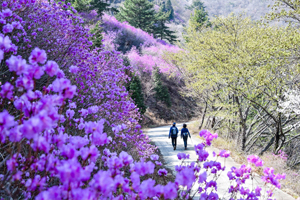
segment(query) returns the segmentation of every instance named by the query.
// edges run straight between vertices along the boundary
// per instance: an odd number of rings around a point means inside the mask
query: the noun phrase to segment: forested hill
[[[270,11],[271,8],[268,7],[268,5],[273,4],[273,0],[203,0],[204,6],[210,17],[218,16],[222,15],[223,16],[227,16],[231,13],[239,13],[244,12],[248,14],[252,19],[257,20],[261,18],[263,16]],[[188,19],[190,14],[184,10],[186,6],[182,6],[183,2],[187,5],[191,5],[193,0],[184,1],[178,0],[172,0],[172,5],[173,3],[174,8],[178,13],[179,15],[182,14]]]
[[[273,5],[274,1],[270,0],[202,0],[205,8],[208,13],[210,18],[217,16],[227,16],[231,13],[241,13],[243,12],[248,14],[252,19],[257,20],[264,16],[272,9],[267,5]],[[194,2],[198,0],[171,0],[172,5],[174,9],[175,16],[177,19],[181,19],[183,23],[187,22],[189,20],[192,10],[187,8]],[[124,2],[124,0],[116,0],[111,3],[115,6],[119,8],[120,3]],[[157,5],[162,4],[163,0],[153,0],[152,2]]]
[[[267,5],[273,4],[273,1],[267,0],[203,0],[203,1],[208,12],[210,16],[213,16],[218,15],[216,16],[222,15],[226,16],[232,12],[235,13],[246,12],[251,18],[256,20],[261,18],[263,16],[270,11],[270,9]]]

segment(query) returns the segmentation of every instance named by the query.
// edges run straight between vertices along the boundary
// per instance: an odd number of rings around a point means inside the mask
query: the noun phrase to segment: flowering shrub
[[[161,163],[146,162],[156,149],[149,143],[149,139],[142,132],[138,121],[140,117],[133,101],[129,99],[124,84],[127,79],[126,70],[131,70],[130,67],[123,66],[123,60],[119,58],[118,53],[90,48],[92,44],[89,40],[88,30],[81,25],[83,21],[76,15],[76,11],[65,4],[52,2],[2,1],[0,20],[2,24],[0,36],[1,80],[2,85],[0,92],[1,99],[0,128],[1,153],[2,157],[0,169],[0,196],[6,198],[67,199],[88,199],[109,198],[120,195],[119,191],[126,190],[126,198],[131,199],[144,191],[139,186],[147,184],[139,181],[139,177],[149,173],[156,174]],[[35,47],[41,46],[44,50]],[[134,189],[128,186],[135,185]]]
[[[166,60],[164,57],[165,52],[166,53],[174,53],[180,51],[178,47],[158,42],[153,45],[148,47],[144,45],[140,48],[142,53],[139,52],[136,48],[132,48],[131,51],[126,54],[128,57],[132,66],[140,71],[147,72],[151,72],[156,68],[154,67],[158,67],[162,73],[166,73],[168,74],[173,73],[177,75],[179,74],[177,68]]]
[[[103,18],[103,22],[102,26],[104,30],[104,44],[106,47],[106,49],[112,50],[116,50],[120,51],[126,55],[129,59],[132,67],[133,67],[137,70],[145,72],[152,72],[155,67],[160,67],[161,72],[168,73],[173,72],[177,72],[177,68],[170,63],[164,59],[164,53],[175,53],[181,50],[176,46],[168,44],[164,41],[156,39],[143,30],[134,27],[125,22],[121,22],[117,21],[114,17],[104,14]]]
[[[105,38],[113,38],[113,42],[115,45],[117,50],[122,52],[125,53],[131,50],[132,46],[138,48],[142,45],[146,45],[148,46],[153,45],[156,43],[156,39],[143,30],[136,28],[130,25],[126,22],[119,22],[114,16],[110,16],[104,13],[103,18],[103,24],[101,25],[103,28],[105,33],[104,38],[105,42]],[[106,44],[108,43],[103,42]]]

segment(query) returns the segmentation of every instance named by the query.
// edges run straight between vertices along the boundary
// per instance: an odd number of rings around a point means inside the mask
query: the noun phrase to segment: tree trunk
[[[215,125],[216,121],[215,115],[214,117],[213,115],[211,127],[213,129]]]
[[[204,122],[205,117],[207,110],[207,105],[208,107],[207,102],[206,100],[205,104],[205,108],[203,112],[201,122],[198,128],[200,131],[202,127]]]
[[[238,105],[238,109],[239,113],[240,123],[241,127],[239,133],[239,140],[237,141],[239,145],[238,145],[240,149],[240,150],[245,151],[246,145],[245,147],[246,141],[246,133],[247,129],[246,124],[246,120],[243,116],[243,113],[241,105],[239,101],[239,100],[238,96],[235,96],[236,102]]]
[[[275,143],[274,154],[278,154],[278,153],[282,148],[286,139],[286,138],[283,131],[282,124],[281,113],[279,113],[278,123],[277,128],[275,139]],[[281,139],[281,143],[280,141]]]
[[[278,154],[276,153],[280,150],[278,150],[279,146],[280,138],[281,129],[280,131],[281,127],[281,117],[279,112],[279,116],[278,118],[276,130],[275,137],[274,150],[274,154]]]
[[[268,144],[266,146],[259,154],[260,156],[264,154],[263,153],[267,151],[273,144],[274,143],[275,137],[272,137],[272,138]]]

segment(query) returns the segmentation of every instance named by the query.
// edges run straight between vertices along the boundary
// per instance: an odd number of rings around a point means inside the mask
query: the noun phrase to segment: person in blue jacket
[[[187,125],[185,124],[183,124],[183,128],[181,130],[181,138],[183,138],[185,149],[187,149],[187,143],[188,135],[191,139],[191,136],[188,129],[187,130]]]
[[[179,132],[177,126],[176,128],[176,123],[174,122],[172,127],[170,128],[169,135],[169,140],[171,136],[172,140],[172,144],[175,151],[176,149],[177,140],[178,132]]]

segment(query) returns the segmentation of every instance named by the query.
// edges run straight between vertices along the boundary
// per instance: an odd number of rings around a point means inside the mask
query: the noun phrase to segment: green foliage
[[[134,75],[133,75],[132,79],[129,83],[127,89],[129,92],[131,97],[134,101],[136,106],[139,108],[139,112],[143,115],[146,111],[147,108],[144,102],[144,95],[142,89],[142,85],[140,80],[138,76]]]
[[[272,12],[271,12],[267,15],[266,16],[267,19],[272,20],[282,20],[291,24],[293,24],[299,26],[300,20],[300,1],[298,0],[275,0],[275,2],[273,6],[272,7]]]
[[[146,111],[147,108],[144,101],[144,94],[142,89],[142,85],[139,76],[136,75],[131,73],[132,72],[128,72],[131,79],[126,85],[126,88],[129,93],[131,98],[134,100],[135,104],[139,109],[139,112],[143,115]],[[125,66],[129,66],[131,64],[126,56],[123,61]]]
[[[89,11],[89,6],[90,0],[68,0],[64,1],[67,3],[71,3],[72,7],[73,7],[79,12],[84,12]]]
[[[102,33],[102,29],[100,25],[100,21],[99,21],[94,25],[96,26],[89,31],[93,34],[93,35],[91,39],[91,40],[93,43],[93,48],[97,47],[101,47],[102,45],[102,41],[103,37]]]
[[[171,102],[170,95],[168,89],[164,84],[163,86],[162,80],[161,73],[159,69],[160,68],[156,68],[153,72],[154,88],[154,89],[156,93],[156,97],[157,99],[162,101],[169,107],[171,106]]]
[[[155,21],[155,14],[154,5],[147,0],[125,0],[123,7],[120,7],[120,11],[116,16],[117,20],[122,21],[120,22],[126,21],[131,25],[137,28],[139,28],[149,33],[153,33],[153,25]]]
[[[167,0],[166,2],[163,1],[161,6],[161,10],[166,13],[168,13],[168,20],[173,20],[175,19],[174,10],[172,5],[171,0]]]
[[[186,6],[186,9],[193,10],[201,10],[205,11],[204,3],[200,0],[193,0],[191,6]]]
[[[110,0],[66,0],[66,3],[70,2],[73,7],[79,12],[87,12],[92,10],[96,10],[98,14],[98,16],[102,16],[104,11],[110,11],[113,13],[117,13],[118,11],[116,8],[110,7]]]
[[[200,28],[204,26],[208,27],[212,25],[211,24],[208,17],[208,13],[203,9],[200,10],[196,9],[195,9],[193,13],[191,15],[189,22],[190,26],[192,26],[197,30],[199,30],[202,29]]]
[[[118,13],[118,10],[116,8],[112,7],[110,7],[110,0],[91,0],[90,5],[90,10],[97,10],[98,15],[101,16],[102,16],[104,11],[111,11],[113,13]]]
[[[211,26],[211,22],[209,20],[208,15],[203,4],[200,0],[194,0],[191,6],[190,6],[187,8],[193,11],[191,14],[189,21],[189,26],[193,29],[197,31],[201,31],[203,29],[201,28],[206,28]]]
[[[84,12],[89,11],[89,1],[91,0],[72,0],[72,6],[79,12]]]
[[[214,116],[215,119],[220,121],[213,123],[219,126],[212,128],[228,127],[232,128],[227,132],[233,132],[237,133],[236,139],[241,146],[241,150],[246,150],[254,145],[255,141],[263,141],[258,139],[262,133],[269,139],[275,135],[274,148],[274,152],[278,151],[284,143],[279,141],[284,140],[288,131],[284,131],[292,121],[278,111],[278,102],[284,98],[283,93],[295,84],[290,81],[297,77],[299,69],[295,59],[299,52],[300,36],[297,29],[281,27],[273,27],[261,24],[241,15],[238,16],[232,15],[226,18],[221,17],[217,18],[212,21],[212,27],[203,26],[200,32],[194,26],[187,29],[187,40],[183,51],[170,57],[181,69],[186,76],[188,86],[192,89],[209,104],[209,116]]]
[[[154,26],[154,36],[162,40],[167,40],[172,44],[177,41],[177,38],[174,31],[171,31],[167,25],[166,27],[166,23],[169,19],[169,13],[164,13],[162,10],[162,6],[159,11],[156,15],[155,17],[156,19]]]
[[[137,28],[139,28],[149,33],[155,35],[153,36],[162,40],[166,40],[170,42],[170,43],[174,43],[177,39],[175,32],[170,30],[168,26],[166,26],[167,21],[168,21],[170,16],[170,12],[165,13],[163,10],[167,8],[161,7],[158,13],[155,12],[153,4],[147,0],[125,0],[124,6],[120,8],[120,12],[116,16],[117,20],[121,21],[127,21],[131,25]]]

